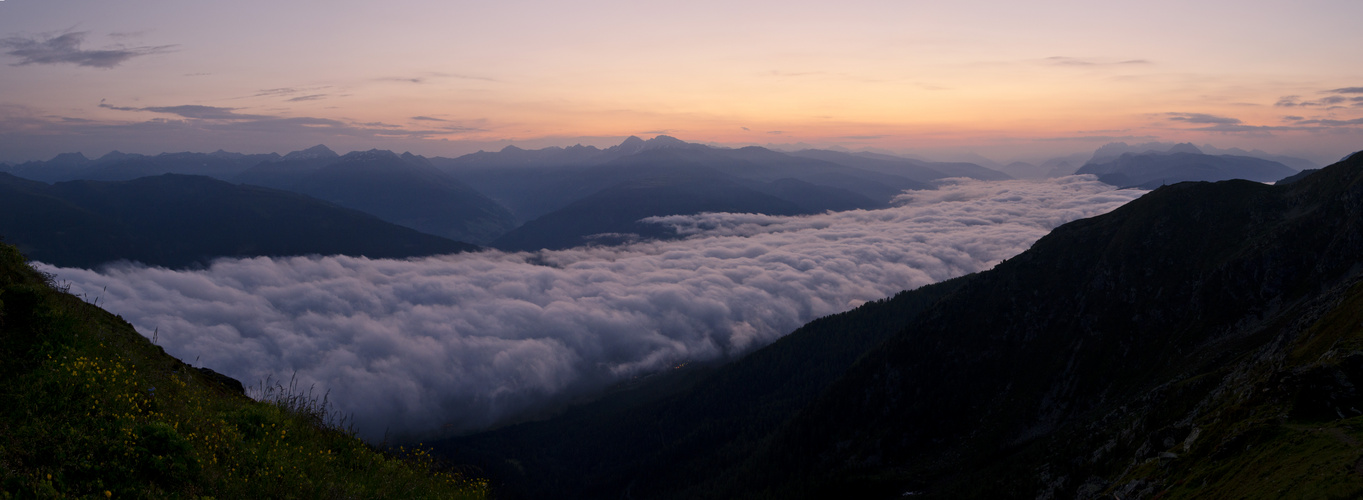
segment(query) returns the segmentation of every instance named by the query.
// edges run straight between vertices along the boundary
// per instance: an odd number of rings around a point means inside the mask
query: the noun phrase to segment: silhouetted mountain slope
[[[249,154],[233,153],[220,150],[212,153],[164,153],[154,156],[122,153],[115,150],[93,161],[78,153],[67,153],[61,154],[46,162],[28,162],[5,169],[8,173],[24,178],[46,182],[58,182],[72,180],[126,180],[169,173],[207,176],[225,180],[233,177],[252,166],[264,162],[277,161],[280,157],[276,154]]]
[[[1287,177],[1281,179],[1275,182],[1275,185],[1286,185],[1297,181],[1319,171],[1319,169],[1307,169]]]
[[[514,226],[513,216],[503,207],[465,184],[435,169],[418,157],[402,158],[389,151],[371,150],[366,152],[352,152],[305,175],[287,189],[371,214],[390,222],[454,240],[484,243],[503,234]],[[317,160],[286,162],[285,169],[303,165]]]
[[[652,216],[714,212],[760,213],[776,215],[792,215],[804,212],[798,204],[749,188],[702,168],[677,170],[628,180],[571,203],[566,207],[526,223],[494,241],[490,246],[510,251],[568,248],[590,243],[616,244],[641,238],[656,238],[674,235],[671,229],[661,225],[641,223],[640,219]]]
[[[755,352],[723,367],[685,367],[636,381],[595,402],[571,409],[558,417],[436,443],[435,449],[461,463],[478,464],[501,484],[497,494],[502,498],[615,498],[627,491],[643,499],[685,489],[702,478],[738,465],[761,444],[764,438],[818,396],[866,351],[903,328],[911,319],[970,278],[962,277],[866,304],[855,310],[815,320],[783,338],[779,344]]]
[[[858,209],[883,208],[887,205],[847,189],[815,184],[797,179],[788,178],[776,180],[766,184],[750,184],[749,187],[756,190],[793,203],[798,207],[801,213],[807,214],[822,213],[828,211],[842,211]]]
[[[1155,152],[1160,153],[1185,152],[1199,154],[1240,156],[1257,158],[1277,162],[1296,170],[1319,169],[1321,165],[1306,159],[1282,155],[1274,155],[1257,149],[1249,151],[1235,147],[1223,149],[1207,144],[1199,147],[1189,143],[1169,143],[1153,142],[1137,144],[1128,144],[1124,142],[1112,142],[1097,148],[1087,161],[1080,160],[1084,163],[1103,163],[1114,159],[1125,153],[1139,154]],[[1073,173],[1072,169],[1064,175]]]
[[[230,179],[251,166],[264,162],[277,160],[279,156],[275,154],[262,154],[250,155],[220,151],[213,153],[166,153],[148,157],[138,156],[110,162],[99,162],[73,179],[104,180],[127,180],[170,173],[207,176],[224,180]]]
[[[575,498],[885,498],[906,496],[937,498],[1353,498],[1363,493],[1363,477],[1355,472],[1363,446],[1363,270],[1363,161],[1363,154],[1281,187],[1240,180],[1165,186],[1108,214],[1065,224],[1030,249],[988,271],[954,281],[915,311],[900,312],[903,326],[879,345],[850,343],[840,355],[828,345],[894,324],[868,320],[880,305],[868,305],[841,316],[835,328],[791,335],[679,389],[675,382],[660,396],[646,389],[567,412],[562,417],[459,439],[503,482],[507,496]],[[787,390],[778,381],[795,369],[817,370],[851,351],[864,353],[834,381],[810,386],[817,397],[765,406],[761,399]],[[759,359],[787,359],[769,383],[752,371]]]
[[[363,255],[376,258],[396,258],[467,251],[476,247],[389,224],[374,217],[297,194],[251,186],[235,185],[205,177],[170,174],[120,182],[72,181],[48,185],[0,174],[0,235],[35,259],[60,266],[92,267],[113,260],[133,260],[152,265],[178,267],[201,263],[216,257],[278,256],[316,254]]]
[[[319,145],[300,151],[291,152],[278,161],[263,162],[249,168],[229,179],[234,182],[287,190],[327,165],[336,161],[341,157],[325,146]]]
[[[1311,486],[1292,493],[1312,496],[1327,491],[1363,492],[1363,479],[1349,471],[1359,451],[1346,445],[1347,466],[1312,477],[1307,471],[1341,459],[1337,451],[1315,455],[1289,446],[1313,435],[1297,432],[1299,422],[1316,422],[1355,440],[1361,397],[1351,387],[1363,379],[1359,305],[1363,300],[1363,160],[1337,164],[1295,183],[1278,187],[1243,181],[1168,185],[1108,214],[1063,225],[1019,256],[973,279],[912,322],[906,330],[870,352],[824,395],[773,437],[770,446],[722,481],[731,496],[760,495],[818,497],[831,492],[891,496],[915,489],[939,497],[1094,497],[1114,491],[1124,498],[1144,498],[1169,489],[1178,495],[1242,497],[1233,490],[1274,498],[1285,485]],[[1253,449],[1280,447],[1272,469],[1256,474],[1244,469],[1265,456]]]
[[[1146,189],[1153,189],[1162,185],[1188,181],[1215,181],[1233,179],[1244,179],[1263,182],[1274,181],[1297,173],[1289,167],[1273,161],[1250,157],[1221,155],[1216,156],[1192,152],[1177,151],[1169,153],[1148,152],[1139,154],[1125,153],[1109,161],[1085,164],[1075,174],[1094,174],[1103,182],[1122,187],[1140,187]]]

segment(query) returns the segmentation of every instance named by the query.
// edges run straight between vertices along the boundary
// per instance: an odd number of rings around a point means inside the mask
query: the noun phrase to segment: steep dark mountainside
[[[0,173],[0,235],[35,259],[59,266],[91,267],[114,260],[135,260],[151,265],[179,267],[203,263],[216,257],[278,256],[316,254],[363,255],[376,258],[398,258],[475,250],[475,246],[425,234],[385,222],[372,216],[293,193],[252,186],[236,185],[204,177],[169,174],[120,182],[72,181],[49,185]]]
[[[422,158],[410,155],[401,157],[389,151],[371,150],[364,152],[352,152],[311,172],[285,188],[343,206],[372,214],[383,220],[454,240],[485,243],[503,234],[514,227],[514,217],[502,206],[465,184],[437,170]],[[284,167],[314,160],[287,162]]]
[[[1262,182],[1274,181],[1295,174],[1294,170],[1278,162],[1256,158],[1240,156],[1202,154],[1190,145],[1186,145],[1191,151],[1177,150],[1167,153],[1148,152],[1139,154],[1125,153],[1114,159],[1086,164],[1074,173],[1079,174],[1094,174],[1103,182],[1121,187],[1139,187],[1145,189],[1154,189],[1162,185],[1188,181],[1216,181],[1234,179],[1244,179]]]
[[[689,385],[650,392],[645,383],[628,398],[606,399],[550,419],[454,440],[480,458],[508,496],[578,498],[891,498],[1355,498],[1363,494],[1363,390],[1363,259],[1363,154],[1281,187],[1240,180],[1167,185],[1108,214],[1063,225],[1025,252],[988,271],[945,284],[916,311],[896,311],[894,320],[872,321],[867,317],[886,303],[870,304],[844,315],[833,329],[814,328],[821,320]],[[836,364],[832,359],[857,360],[849,368],[832,370],[827,382],[810,385],[806,398],[766,406],[764,396],[784,392],[779,375]],[[742,372],[764,358],[789,360],[770,386]],[[828,350],[842,339],[889,327],[885,340]]]
[[[1276,185],[1284,185],[1292,183],[1311,175],[1320,170],[1318,169],[1307,169],[1287,177],[1281,179],[1275,182]]]
[[[836,490],[893,497],[912,490],[936,497],[1173,497],[1350,497],[1363,493],[1363,477],[1354,472],[1363,435],[1360,394],[1353,388],[1363,380],[1363,280],[1363,161],[1348,161],[1283,187],[1240,181],[1169,185],[1106,215],[1067,224],[1037,242],[1033,248],[966,283],[860,361],[822,397],[773,436],[769,446],[720,481],[723,490],[738,496],[822,495]]]
[[[0,378],[4,385],[0,399],[0,498],[371,498],[486,498],[486,483],[437,466],[423,450],[395,450],[384,454],[357,439],[329,408],[327,400],[293,387],[259,385],[258,402],[246,397],[242,383],[207,368],[195,368],[167,354],[122,319],[54,286],[51,278],[29,267],[14,246],[0,243]]]
[[[625,384],[618,391],[595,402],[574,408],[555,418],[436,443],[434,450],[459,462],[478,465],[495,479],[499,498],[616,498],[627,492],[642,499],[686,490],[686,486],[738,465],[758,447],[769,434],[823,392],[867,350],[903,329],[915,316],[969,279],[965,277],[904,292],[845,313],[821,318],[799,328],[776,344],[723,366],[686,366]],[[721,498],[692,490],[692,497]]]

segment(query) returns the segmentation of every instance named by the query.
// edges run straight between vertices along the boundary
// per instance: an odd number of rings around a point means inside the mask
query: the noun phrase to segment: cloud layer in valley
[[[363,438],[478,429],[620,381],[688,361],[718,359],[765,345],[812,319],[912,288],[990,267],[1022,251],[1053,228],[1065,222],[1106,212],[1144,193],[1133,190],[1117,191],[1087,175],[1040,181],[946,181],[935,191],[908,192],[895,208],[794,217],[741,214],[709,214],[652,218],[690,236],[683,240],[533,253],[486,252],[404,260],[328,257],[223,259],[202,270],[176,271],[124,263],[97,271],[41,266],[91,300],[120,315],[179,358],[218,370],[252,385],[267,376],[289,378],[294,372],[302,386],[328,390],[340,409],[352,415]]]

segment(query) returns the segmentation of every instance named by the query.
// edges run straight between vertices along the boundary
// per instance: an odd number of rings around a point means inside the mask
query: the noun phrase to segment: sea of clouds
[[[297,377],[300,386],[326,391],[366,439],[474,430],[543,409],[569,397],[598,391],[613,383],[685,362],[734,356],[768,344],[810,320],[912,288],[988,268],[1023,251],[1051,229],[1066,222],[1107,212],[1145,193],[1138,190],[1116,190],[1088,175],[1039,181],[944,180],[935,191],[908,191],[893,208],[794,217],[719,213],[651,218],[689,236],[680,240],[526,253],[491,251],[402,260],[380,260],[345,256],[219,259],[205,269],[181,271],[124,263],[95,270],[39,266],[70,285],[70,290],[120,315],[177,357],[254,384],[264,379]]]

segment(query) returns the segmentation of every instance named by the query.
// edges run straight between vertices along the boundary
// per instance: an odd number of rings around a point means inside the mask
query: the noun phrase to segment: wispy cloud
[[[453,79],[472,80],[490,82],[498,82],[493,78],[475,75],[453,73],[431,72],[416,76],[409,76],[387,77],[377,78],[376,81],[402,82],[403,83],[422,84],[427,83],[433,80],[448,79]]]
[[[1316,119],[1300,120],[1296,122],[1299,125],[1317,125],[1334,127],[1335,126],[1348,126],[1363,125],[1363,118],[1357,118],[1355,119],[1342,120],[1334,119]]]
[[[1173,112],[1165,114],[1169,117],[1169,120],[1197,124],[1232,125],[1236,125],[1244,123],[1240,119],[1229,117],[1225,117],[1202,113],[1182,113]]]
[[[1363,93],[1363,87],[1345,87],[1331,90],[1328,92],[1339,93]]]
[[[437,118],[425,116],[416,116],[411,118],[411,120],[424,121],[429,121],[446,122],[450,120],[448,120]]]
[[[1107,61],[1083,58],[1079,58],[1063,56],[1054,56],[1043,59],[1046,64],[1061,66],[1082,66],[1086,67],[1107,66],[1142,65],[1153,64],[1152,62],[1144,59],[1132,59],[1116,61]]]
[[[1293,95],[1280,97],[1274,106],[1283,107],[1330,107],[1352,101],[1350,97],[1338,95],[1325,96],[1314,100],[1302,100],[1301,96]]]
[[[163,113],[178,115],[185,118],[211,120],[255,120],[271,118],[263,115],[239,114],[235,112],[236,108],[219,107],[198,105],[161,106],[157,107],[123,107],[111,105],[101,102],[98,107],[114,110]]]
[[[1162,114],[1170,121],[1195,125],[1200,125],[1190,129],[1210,132],[1255,134],[1265,134],[1276,131],[1301,130],[1305,128],[1298,126],[1272,126],[1247,124],[1237,118],[1201,113],[1170,112]]]
[[[171,51],[177,45],[147,46],[131,47],[117,46],[96,50],[83,50],[81,47],[88,32],[70,32],[51,37],[35,37],[13,36],[0,39],[0,48],[5,49],[5,53],[20,59],[14,66],[20,66],[38,64],[74,64],[80,66],[103,68],[112,68],[132,58]]]

